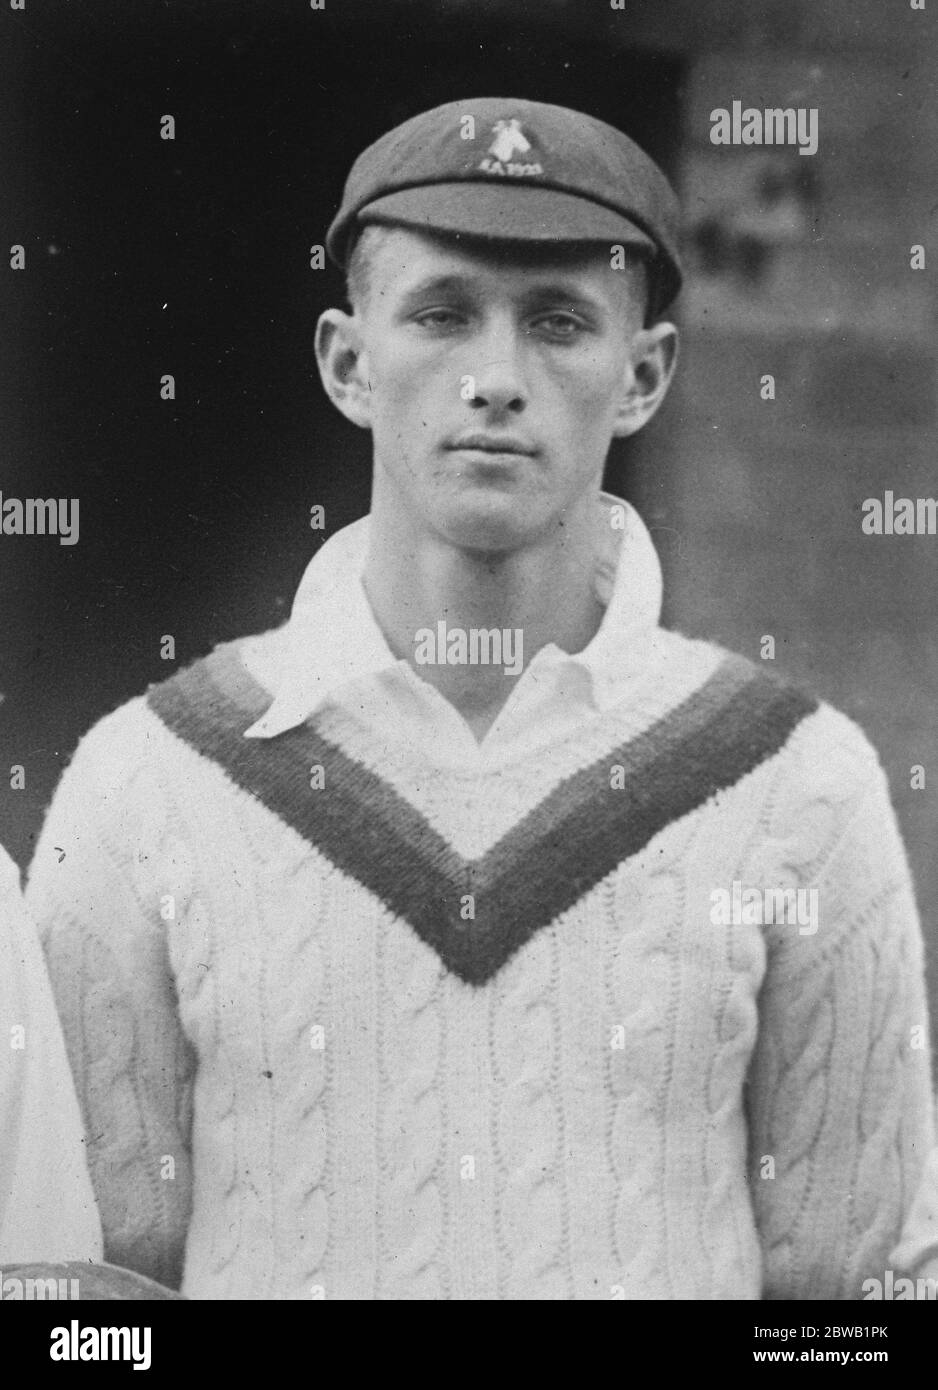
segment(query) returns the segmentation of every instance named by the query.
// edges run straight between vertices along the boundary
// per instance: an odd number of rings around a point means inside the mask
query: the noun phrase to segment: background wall
[[[27,790],[14,792],[0,776],[0,839],[25,866],[49,795],[80,734],[103,712],[167,674],[159,637],[172,632],[181,663],[227,638],[281,621],[317,538],[306,526],[310,505],[324,503],[330,531],[368,510],[369,444],[325,403],[315,378],[310,336],[319,309],[342,298],[338,276],[308,271],[308,246],[322,241],[350,161],[366,142],[415,111],[462,94],[515,93],[584,108],[627,129],[671,171],[685,198],[691,286],[679,309],[685,343],[676,392],[646,434],[611,457],[607,484],[637,501],[653,528],[666,568],[669,623],[758,657],[761,636],[776,637],[776,669],[812,684],[866,727],[889,772],[925,915],[938,1012],[938,836],[936,537],[863,537],[858,522],[865,497],[936,495],[935,296],[932,270],[911,271],[909,246],[923,243],[932,258],[938,194],[935,15],[883,0],[672,0],[615,11],[603,0],[365,0],[312,12],[295,3],[70,2],[0,12],[0,121],[7,132],[0,244],[27,246],[27,271],[0,275],[0,489],[12,496],[79,496],[82,539],[69,549],[48,538],[0,536],[0,768],[25,763]],[[739,98],[748,106],[817,106],[821,145],[816,156],[711,146],[709,111]],[[160,401],[159,377],[176,375],[177,400]],[[161,114],[176,116],[176,141],[158,139]],[[911,765],[926,765],[926,789],[910,789]],[[760,400],[760,377],[775,376],[776,400]]]
[[[912,861],[928,945],[934,1012],[938,1007],[938,536],[867,536],[860,530],[861,506],[868,497],[938,497],[938,420],[936,416],[936,216],[938,212],[938,51],[934,14],[895,3],[797,0],[783,4],[666,5],[643,22],[641,38],[663,52],[675,47],[689,59],[682,103],[681,191],[688,222],[691,288],[681,301],[685,348],[675,396],[662,422],[661,461],[642,471],[645,510],[667,528],[657,537],[668,553],[668,620],[685,631],[715,637],[756,658],[762,635],[775,635],[777,669],[809,684],[860,722],[881,754]],[[818,107],[820,141],[817,156],[712,146],[709,113],[736,98],[753,107]],[[760,399],[760,378],[768,372],[776,379],[776,401]],[[926,247],[926,269],[911,270],[910,247]],[[911,766],[926,767],[925,789],[911,789]]]

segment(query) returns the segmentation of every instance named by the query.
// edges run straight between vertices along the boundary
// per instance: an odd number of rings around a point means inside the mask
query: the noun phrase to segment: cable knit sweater
[[[626,701],[596,716],[541,756],[441,775],[432,756],[335,706],[263,745],[242,735],[271,702],[232,643],[104,719],[81,743],[50,810],[32,869],[28,899],[41,929],[86,1121],[107,1257],[203,1298],[662,1298],[720,1299],[853,1297],[889,1264],[933,1139],[921,944],[910,881],[882,773],[867,741],[849,721],[715,647],[661,631],[657,659]],[[818,929],[713,917],[714,891],[743,887],[817,887]]]

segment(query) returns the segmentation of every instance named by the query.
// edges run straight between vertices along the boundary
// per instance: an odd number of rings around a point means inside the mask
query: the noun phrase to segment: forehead
[[[379,282],[382,293],[398,299],[442,281],[484,292],[524,292],[541,287],[570,288],[619,309],[625,301],[643,303],[644,271],[639,260],[623,269],[612,269],[611,247],[597,244],[582,245],[479,241],[388,227],[376,240],[370,257],[373,282]]]

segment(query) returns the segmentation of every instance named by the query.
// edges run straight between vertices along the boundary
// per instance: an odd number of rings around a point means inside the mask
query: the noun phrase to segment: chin
[[[514,550],[529,542],[541,529],[544,522],[528,498],[497,492],[471,490],[444,508],[438,518],[439,530],[451,544],[463,549],[490,552]]]

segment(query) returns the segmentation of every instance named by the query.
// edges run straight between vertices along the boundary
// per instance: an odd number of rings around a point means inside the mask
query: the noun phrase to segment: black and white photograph
[[[611,1301],[661,1305],[625,1313],[631,1336],[652,1325],[692,1350],[718,1334],[732,1364],[894,1362],[929,1328],[927,1308],[892,1320],[892,1303],[938,1300],[938,1148],[933,1033],[938,993],[938,2],[895,0],[133,0],[0,0],[0,1236],[0,1302],[48,1304],[41,1338],[24,1307],[3,1321],[31,1364],[120,1361],[157,1374],[182,1366],[186,1308],[104,1314],[74,1302]]]

